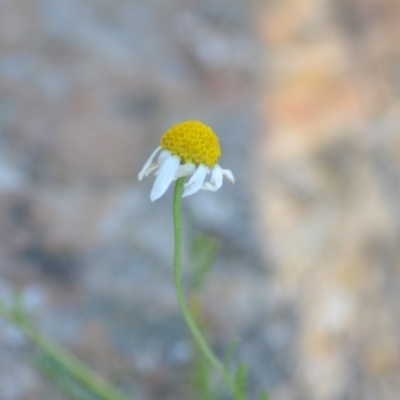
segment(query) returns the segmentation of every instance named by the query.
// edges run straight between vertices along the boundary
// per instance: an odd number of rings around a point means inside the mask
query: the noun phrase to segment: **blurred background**
[[[188,252],[196,235],[204,231],[219,242],[218,255],[202,291],[202,304],[210,338],[220,355],[234,337],[240,339],[234,358],[250,364],[251,393],[267,387],[273,400],[399,399],[400,385],[400,2],[396,0],[169,0],[0,0],[0,297],[5,300],[15,288],[21,290],[23,304],[41,328],[126,392],[140,400],[188,398],[185,374],[192,357],[190,342],[177,305],[172,278],[172,190],[154,204],[148,200],[153,178],[138,182],[137,175],[164,131],[178,120],[199,119],[212,126],[220,137],[223,153],[220,164],[234,172],[238,183],[231,188],[227,183],[216,193],[202,192],[184,200],[184,276],[190,275]],[[26,361],[30,344],[9,324],[0,319],[0,400],[68,399]]]

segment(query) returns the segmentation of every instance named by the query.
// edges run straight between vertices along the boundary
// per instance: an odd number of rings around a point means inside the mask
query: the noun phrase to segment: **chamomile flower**
[[[232,185],[235,181],[234,176],[230,170],[221,168],[217,162],[221,154],[218,138],[211,128],[199,121],[194,120],[177,123],[165,132],[160,141],[160,146],[155,149],[143,167],[138,176],[139,181],[153,172],[157,175],[150,196],[151,201],[158,199],[165,193],[172,182],[177,179],[183,177],[190,176],[184,187],[183,197],[189,196],[201,190],[217,191],[222,185],[224,176]],[[210,181],[206,181],[207,175],[211,175]],[[157,161],[153,161],[156,157],[158,153]]]

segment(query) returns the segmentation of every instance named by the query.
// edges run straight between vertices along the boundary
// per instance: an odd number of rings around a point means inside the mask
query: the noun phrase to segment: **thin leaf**
[[[269,399],[269,395],[268,394],[266,391],[262,391],[264,392],[261,392],[259,396],[259,400],[267,400]]]
[[[237,346],[239,342],[239,340],[237,339],[235,339],[230,342],[230,343],[227,350],[224,361],[224,364],[227,369],[229,369],[229,367],[232,357],[233,353]]]
[[[203,285],[208,274],[214,261],[219,245],[217,240],[211,236],[204,234],[200,234],[194,241],[190,253],[190,257],[193,270],[193,275],[191,285],[191,292],[198,292]]]
[[[235,396],[237,400],[245,400],[246,396],[246,390],[248,385],[247,380],[247,365],[243,363],[240,363],[236,372],[235,378],[235,382],[236,390]]]
[[[39,352],[39,354],[33,357],[32,360],[36,368],[53,381],[58,387],[72,398],[76,400],[98,400],[99,398],[86,389],[69,374],[62,366],[42,352]]]

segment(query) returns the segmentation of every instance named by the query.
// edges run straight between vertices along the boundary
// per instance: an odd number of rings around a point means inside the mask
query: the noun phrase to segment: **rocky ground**
[[[188,1],[1,0],[0,13],[0,296],[6,300],[14,289],[21,290],[23,303],[42,329],[138,400],[187,399],[187,383],[182,377],[191,361],[190,343],[177,306],[172,277],[172,250],[171,191],[153,204],[148,199],[152,178],[139,183],[136,176],[164,131],[177,120],[199,119],[211,125],[220,137],[223,153],[221,165],[233,171],[238,182],[233,188],[226,184],[216,193],[203,192],[184,200],[186,277],[189,271],[187,263],[190,244],[200,231],[213,235],[221,243],[218,255],[201,297],[206,320],[216,349],[221,352],[233,338],[241,338],[236,357],[250,364],[251,394],[263,387],[269,388],[273,400],[397,400],[400,389],[400,179],[400,6],[397,0],[384,0]],[[0,319],[0,400],[68,399],[26,361],[30,346],[20,333]]]

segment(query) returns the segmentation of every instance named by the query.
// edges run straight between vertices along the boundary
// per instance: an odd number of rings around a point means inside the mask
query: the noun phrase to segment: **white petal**
[[[162,150],[158,157],[158,162],[153,164],[155,164],[155,167],[152,166],[148,169],[150,169],[150,172],[145,174],[145,176],[146,176],[155,169],[159,169],[164,162],[171,156],[171,152],[170,152],[167,150]],[[158,172],[157,170],[155,174],[158,175],[159,170]]]
[[[144,165],[142,169],[138,175],[138,179],[141,180],[142,180],[145,175],[148,175],[147,171],[149,170],[149,169],[154,170],[154,166],[151,166],[151,165],[156,154],[161,148],[162,147],[157,147],[150,156],[149,158]],[[148,172],[150,173],[152,171]]]
[[[196,167],[194,163],[185,163],[187,164],[182,164],[180,165],[176,174],[176,179],[181,177],[188,176],[194,173],[196,169]]]
[[[156,163],[151,164],[144,175],[145,176],[150,175],[155,169],[159,170],[161,166],[167,158],[171,156],[171,153],[167,150],[163,150],[159,155]],[[158,171],[157,172],[156,170],[155,175],[158,175]]]
[[[158,169],[159,168],[159,164],[154,162],[154,163],[151,164],[147,169],[144,174],[145,178],[146,177],[152,173],[153,171]]]
[[[222,169],[217,163],[212,170],[212,174],[210,182],[207,182],[203,183],[201,189],[204,190],[216,191],[221,188],[223,181],[223,174]]]
[[[158,164],[160,164],[161,165],[167,158],[171,156],[171,152],[167,150],[162,150],[158,157]]]
[[[151,201],[154,201],[163,195],[166,191],[171,183],[175,178],[175,176],[180,164],[180,158],[171,154],[160,166],[158,172],[157,176],[150,194]]]
[[[144,174],[145,178],[155,170],[159,169],[159,168],[162,164],[171,154],[170,152],[166,150],[162,150],[158,157],[158,162],[153,162],[147,169]],[[158,173],[158,171],[156,171],[156,176]]]
[[[229,181],[232,186],[235,183],[235,179],[232,172],[231,171],[227,169],[223,169],[221,168],[223,176]]]
[[[208,167],[202,164],[200,164],[189,180],[185,185],[184,188],[184,192],[182,197],[185,197],[193,194],[197,192],[201,187],[206,177],[206,176],[210,171]]]

